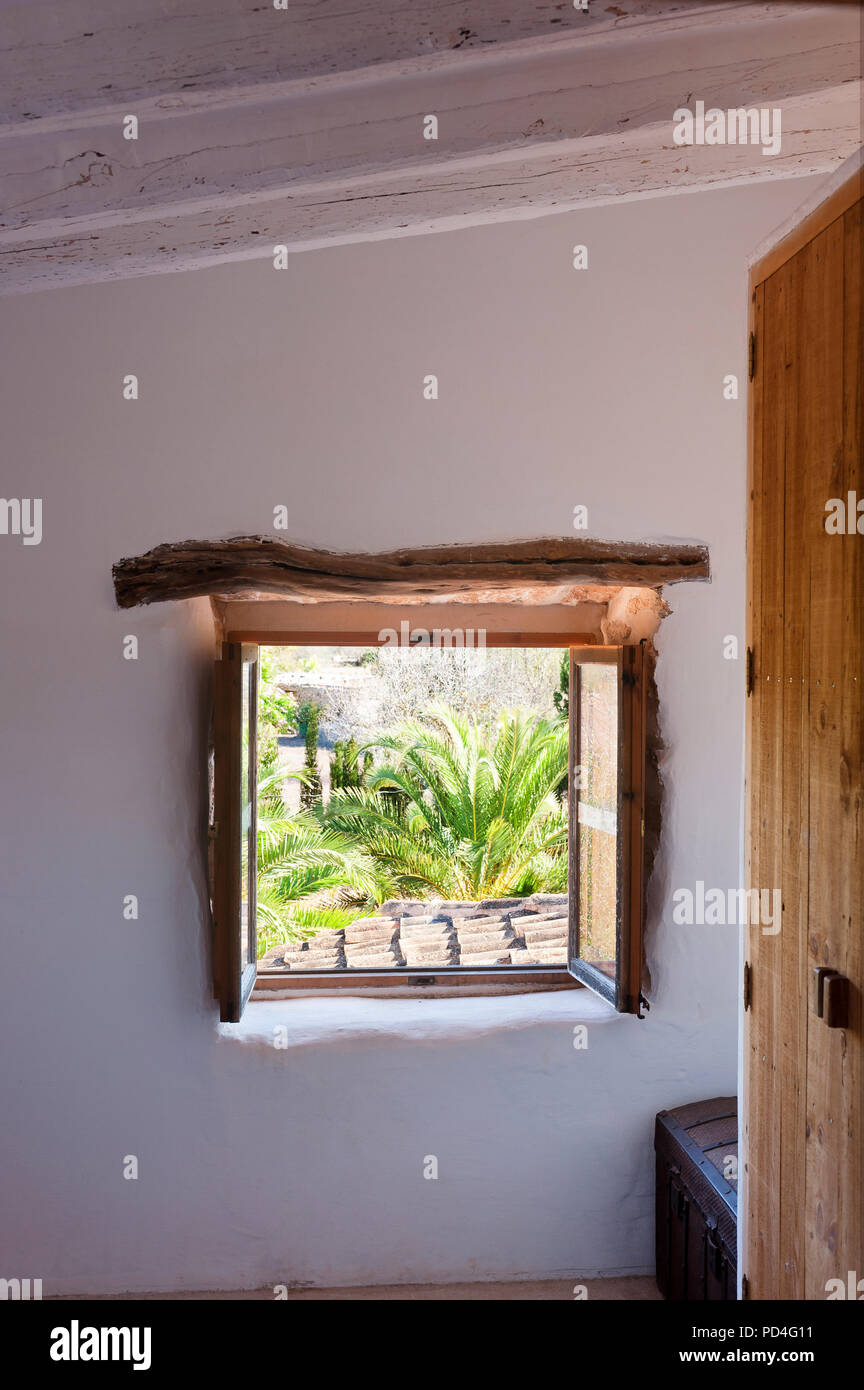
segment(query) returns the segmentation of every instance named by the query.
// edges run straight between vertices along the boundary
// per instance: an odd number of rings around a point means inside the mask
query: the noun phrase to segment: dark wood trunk
[[[721,1301],[737,1299],[737,1163],[738,1157],[737,1098],[721,1097],[661,1112],[657,1115],[655,1131],[656,1171],[656,1266],[658,1287],[665,1298],[675,1301]],[[734,1181],[723,1176],[733,1165],[726,1160],[733,1160],[736,1174]]]

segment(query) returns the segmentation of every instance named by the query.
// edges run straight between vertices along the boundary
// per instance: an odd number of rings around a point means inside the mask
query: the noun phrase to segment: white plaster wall
[[[738,882],[743,664],[722,660],[723,635],[744,633],[745,405],[722,400],[722,375],[745,372],[747,252],[811,190],[811,180],[596,209],[534,221],[296,256],[281,275],[264,262],[3,301],[3,494],[44,498],[43,544],[0,535],[2,614],[0,901],[2,905],[2,1275],[43,1277],[45,1293],[411,1281],[649,1271],[653,1261],[653,1116],[658,1109],[736,1088],[736,931],[671,925],[672,887]],[[296,1025],[295,1046],[280,1052],[218,1029],[209,996],[207,928],[197,838],[204,814],[201,773],[211,634],[204,601],[121,614],[113,608],[110,563],[166,539],[266,530],[277,502],[291,506],[293,539],[352,549],[570,532],[573,505],[586,503],[595,535],[698,538],[711,545],[713,584],[675,587],[659,644],[666,792],[664,852],[651,891],[652,1010],[647,1020],[609,1019],[582,999],[478,1000],[473,1029],[463,1001],[382,1003],[266,1004]],[[588,1007],[589,1049],[573,1051],[572,1024]],[[141,400],[122,402],[123,373],[140,375]],[[569,268],[573,243],[589,244],[590,271]],[[123,634],[140,636],[138,663],[120,659]],[[422,377],[439,374],[440,401],[422,400]],[[121,900],[139,894],[140,921],[123,922]],[[122,1180],[125,1154],[139,1156],[140,1180]],[[425,1154],[439,1157],[439,1181],[422,1180]]]

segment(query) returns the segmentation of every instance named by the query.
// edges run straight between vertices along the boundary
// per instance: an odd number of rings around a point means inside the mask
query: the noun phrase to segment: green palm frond
[[[400,891],[457,898],[498,895],[514,891],[514,883],[537,882],[530,891],[560,891],[567,874],[567,813],[555,793],[568,767],[568,731],[561,721],[529,717],[519,711],[502,714],[490,733],[446,706],[436,705],[365,746],[388,754],[387,762],[370,775],[368,788],[335,792],[321,820],[356,840],[398,885]]]
[[[367,902],[374,902],[383,885],[381,868],[364,851],[358,843],[332,827],[322,826],[312,814],[287,815],[282,807],[282,817],[263,817],[258,827],[257,858],[257,917],[260,955],[272,945],[303,939],[329,927],[347,925]],[[353,909],[342,906],[331,899],[348,891],[359,905]]]

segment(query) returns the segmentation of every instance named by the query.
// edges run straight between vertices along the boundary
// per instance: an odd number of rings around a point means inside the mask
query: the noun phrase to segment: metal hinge
[[[750,1009],[752,1001],[752,967],[749,962],[745,962],[743,973],[743,1002],[745,1011]]]
[[[746,650],[746,658],[745,662],[746,670],[746,694],[748,697],[753,693],[755,676],[755,662],[753,648],[748,646]]]
[[[756,334],[751,331],[749,335],[748,354],[748,378],[751,382],[754,379],[756,370]]]
[[[741,1297],[742,1301],[749,1301],[750,1297],[750,1283],[748,1277],[746,1276],[742,1276],[741,1289]]]

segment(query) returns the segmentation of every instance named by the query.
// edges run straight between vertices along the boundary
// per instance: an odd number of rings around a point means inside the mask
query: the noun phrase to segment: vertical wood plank
[[[783,587],[786,551],[785,481],[786,322],[788,291],[782,271],[764,285],[762,334],[758,346],[757,372],[761,397],[761,468],[755,499],[756,519],[753,540],[761,587],[755,633],[756,677],[753,704],[753,735],[758,748],[759,780],[753,791],[757,811],[758,873],[746,886],[755,890],[780,884],[782,869],[782,755],[784,730],[782,692],[783,648],[785,613]],[[753,970],[750,1040],[751,1087],[750,1098],[751,1145],[748,1190],[748,1216],[752,1256],[747,1271],[753,1298],[775,1297],[781,1260],[780,1181],[781,1109],[779,1100],[777,1034],[782,984],[782,933],[773,937],[763,935],[757,926],[746,928]]]
[[[782,889],[782,928],[772,941],[779,954],[780,992],[776,1047],[780,1116],[778,1167],[779,1181],[779,1263],[777,1273],[777,1297],[796,1300],[803,1296],[805,1260],[805,1214],[801,1197],[805,1187],[806,1075],[808,1008],[807,941],[809,902],[809,839],[807,718],[809,706],[808,663],[810,619],[809,540],[813,526],[806,469],[801,466],[807,438],[801,421],[814,386],[809,344],[801,336],[802,287],[806,282],[797,258],[779,270],[786,298],[784,361],[785,473],[785,539],[782,697],[784,729],[782,767],[781,875],[777,883],[763,886]]]
[[[748,394],[748,521],[747,544],[747,646],[754,654],[754,688],[747,702],[745,833],[745,885],[758,882],[760,865],[759,794],[761,783],[761,741],[758,735],[761,707],[760,667],[756,663],[760,658],[762,577],[761,573],[762,479],[762,401],[761,376],[758,372]],[[743,1091],[740,1119],[739,1221],[741,1226],[741,1246],[744,1253],[743,1270],[752,1286],[756,1277],[756,1253],[759,1227],[758,1216],[751,1217],[751,1205],[755,1197],[755,1184],[761,1180],[761,1159],[758,1147],[759,1070],[754,1060],[758,1044],[757,1023],[751,1010],[744,1013]],[[764,286],[760,283],[751,289],[750,326],[761,351],[764,340]],[[746,964],[753,963],[749,933],[744,934],[744,959]]]
[[[809,655],[811,702],[808,739],[810,752],[810,823],[809,870],[812,907],[808,927],[808,965],[827,965],[846,972],[846,924],[839,919],[841,883],[849,869],[844,862],[844,822],[840,783],[842,756],[842,616],[840,611],[846,538],[825,532],[826,501],[839,494],[843,473],[843,224],[838,219],[794,258],[798,284],[797,331],[806,345],[807,373],[796,414],[796,467],[807,476],[808,492],[811,632]],[[841,1036],[814,1017],[807,1039],[806,1260],[805,1298],[825,1298],[825,1281],[847,1271],[836,1268],[844,1238],[840,1201],[839,1136],[844,1117],[841,1083]]]
[[[766,278],[755,277],[751,313],[758,332],[758,365],[750,405],[750,510],[748,544],[748,638],[755,651],[755,687],[748,714],[747,883],[754,888],[783,890],[782,928],[774,935],[750,926],[748,955],[753,962],[753,1008],[745,1021],[744,1204],[745,1268],[754,1298],[825,1299],[827,1280],[864,1270],[862,1048],[864,832],[864,717],[864,536],[825,531],[827,500],[862,496],[864,317],[862,313],[862,204],[860,198],[812,236]],[[811,979],[816,965],[827,965],[848,976],[852,1003],[847,1028],[830,1029],[811,1009]]]
[[[851,983],[849,1021],[841,1042],[841,1082],[844,1099],[844,1124],[839,1135],[843,1232],[847,1238],[845,1270],[856,1270],[864,1278],[864,908],[862,886],[864,879],[864,537],[859,533],[844,538],[843,590],[840,598],[843,762],[841,766],[841,801],[844,813],[844,850],[849,866],[839,887],[839,915],[846,925],[846,973]],[[843,458],[844,492],[854,491],[859,501],[864,495],[864,201],[860,201],[844,214]]]

